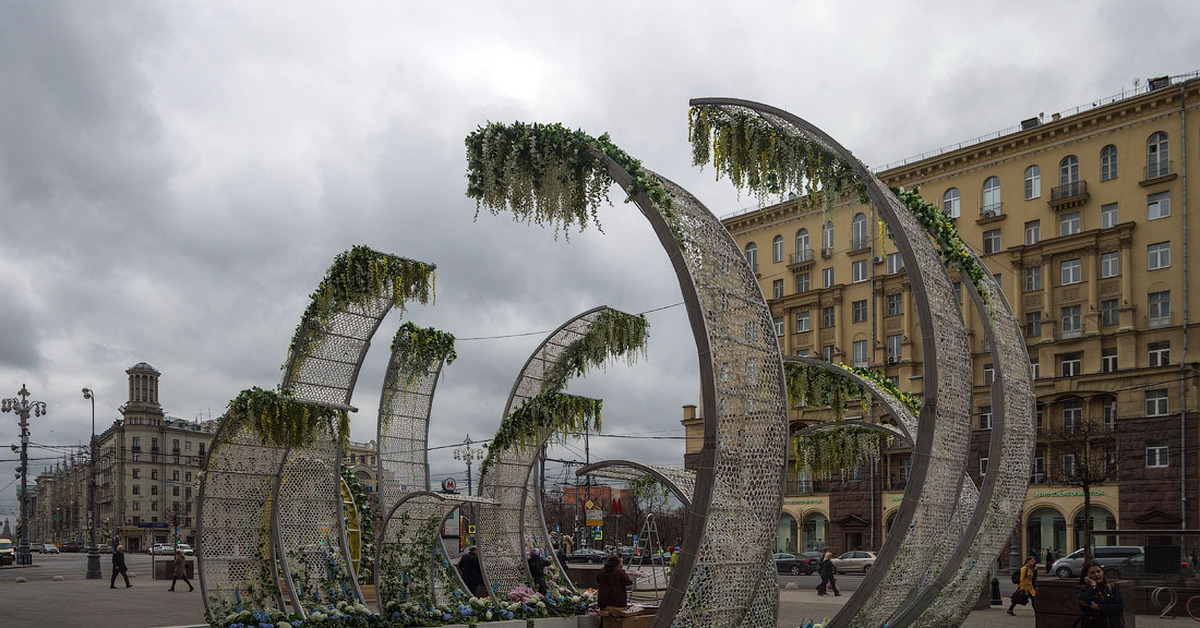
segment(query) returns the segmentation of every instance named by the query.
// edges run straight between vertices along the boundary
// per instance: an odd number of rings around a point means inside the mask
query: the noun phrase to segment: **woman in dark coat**
[[[189,588],[189,592],[195,590],[187,577],[186,572],[186,558],[182,551],[176,550],[174,555],[173,574],[172,582],[169,591],[174,591],[177,579],[182,579]]]
[[[1092,561],[1086,561],[1082,568],[1083,574],[1075,595],[1080,608],[1080,619],[1077,625],[1081,628],[1124,628],[1125,624],[1123,620],[1124,604],[1120,589],[1115,583],[1111,585],[1105,582],[1104,570],[1100,565]]]
[[[840,596],[840,592],[836,586],[835,568],[832,562],[832,552],[826,552],[818,568],[818,572],[821,577],[821,582],[817,587],[817,591],[819,595],[825,595],[826,585],[832,590],[835,596]]]
[[[622,567],[622,561],[619,555],[614,554],[608,557],[606,563],[597,574],[596,579],[598,598],[598,606],[602,609],[612,606],[624,608],[628,606],[626,588],[633,585],[631,580]]]

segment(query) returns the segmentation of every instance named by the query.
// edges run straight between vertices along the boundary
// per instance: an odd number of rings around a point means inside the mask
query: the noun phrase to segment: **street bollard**
[[[1003,601],[1001,595],[999,582],[997,578],[993,577],[991,580],[991,605],[996,606],[1003,606]]]

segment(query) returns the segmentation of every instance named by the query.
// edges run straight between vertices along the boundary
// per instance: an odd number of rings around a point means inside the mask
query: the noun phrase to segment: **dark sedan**
[[[774,557],[777,573],[781,574],[802,575],[810,575],[816,571],[818,565],[817,561],[810,557],[801,556],[797,556],[787,553],[776,553]]]
[[[601,563],[607,558],[607,554],[603,551],[586,548],[582,548],[574,551],[567,555],[567,563],[578,562],[582,562]]]

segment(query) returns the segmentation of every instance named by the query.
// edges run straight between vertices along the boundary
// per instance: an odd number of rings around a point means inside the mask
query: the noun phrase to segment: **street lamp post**
[[[481,459],[485,456],[482,448],[472,448],[472,440],[468,434],[465,439],[463,447],[456,448],[453,453],[455,459],[465,461],[467,468],[468,497],[473,494],[472,483],[472,464],[475,459]]]
[[[95,425],[95,405],[94,390],[84,387],[82,391],[84,399],[91,401],[91,409],[92,421],[90,445],[90,459],[89,463],[90,471],[88,498],[89,498],[90,522],[89,530],[90,538],[86,574],[86,579],[101,579],[100,557],[97,542],[98,505],[95,498],[96,486],[96,473],[97,455]]]
[[[20,398],[4,398],[0,404],[0,411],[7,412],[13,412],[18,416],[21,436],[21,464],[18,474],[21,482],[20,491],[20,535],[16,561],[21,565],[32,565],[32,560],[28,540],[29,536],[28,519],[27,481],[29,432],[28,423],[30,412],[37,416],[47,414],[47,407],[45,403],[40,401],[28,402],[30,394],[24,384],[18,394]]]

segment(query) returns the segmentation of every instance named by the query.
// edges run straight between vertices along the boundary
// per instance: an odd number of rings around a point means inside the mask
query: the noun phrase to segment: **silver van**
[[[1093,549],[1093,559],[1102,564],[1116,563],[1125,559],[1145,554],[1142,546],[1099,546]],[[1085,556],[1085,550],[1081,548],[1064,557],[1059,559],[1052,564],[1051,571],[1061,578],[1077,577],[1081,575],[1081,571]]]

